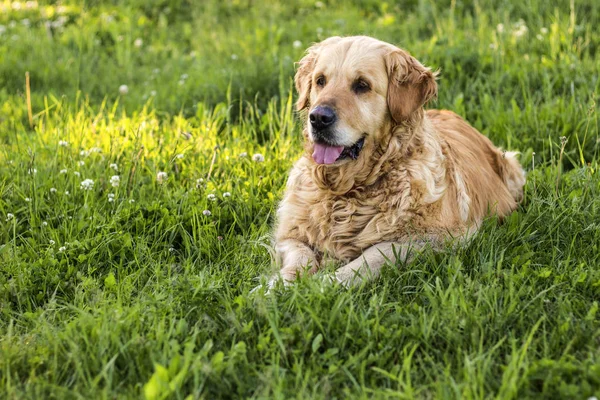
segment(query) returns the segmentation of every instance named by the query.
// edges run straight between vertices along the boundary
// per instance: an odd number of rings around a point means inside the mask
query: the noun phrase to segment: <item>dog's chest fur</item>
[[[358,187],[343,195],[336,195],[318,188],[305,169],[295,168],[291,173],[286,194],[278,211],[278,219],[289,229],[285,232],[278,232],[278,236],[285,235],[285,238],[297,239],[308,244],[316,251],[342,261],[349,261],[359,256],[364,249],[381,242],[401,239],[407,235],[407,224],[419,216],[415,195],[420,191],[411,185],[407,170],[401,168],[389,172],[376,183],[367,187]]]

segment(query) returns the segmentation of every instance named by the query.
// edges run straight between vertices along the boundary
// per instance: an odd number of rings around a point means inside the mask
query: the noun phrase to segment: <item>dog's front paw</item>
[[[289,286],[292,282],[282,278],[279,274],[273,276],[269,279],[265,285],[260,284],[254,288],[250,291],[251,294],[260,291],[264,286],[265,290],[265,294],[270,294],[273,289],[280,283],[285,287]]]
[[[360,285],[361,283],[365,281],[365,277],[356,272],[352,266],[346,266],[339,269],[335,272],[335,281],[339,284],[347,289],[356,286]]]
[[[322,275],[320,279],[324,287],[326,284],[327,286],[338,285],[346,286],[342,280],[333,272],[329,272]]]

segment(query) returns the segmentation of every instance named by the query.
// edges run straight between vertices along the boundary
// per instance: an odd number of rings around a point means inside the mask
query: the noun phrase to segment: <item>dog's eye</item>
[[[358,79],[353,83],[352,88],[353,91],[358,94],[365,93],[369,91],[370,91],[371,87],[370,87],[369,83],[362,79]]]
[[[324,76],[322,75],[320,75],[316,80],[316,85],[320,87],[324,87],[326,83],[326,80]]]

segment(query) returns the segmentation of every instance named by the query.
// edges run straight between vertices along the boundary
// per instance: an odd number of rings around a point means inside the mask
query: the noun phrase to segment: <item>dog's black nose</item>
[[[327,106],[317,106],[310,112],[309,117],[310,122],[313,128],[317,130],[321,130],[326,128],[333,124],[336,120],[336,115],[333,109]]]

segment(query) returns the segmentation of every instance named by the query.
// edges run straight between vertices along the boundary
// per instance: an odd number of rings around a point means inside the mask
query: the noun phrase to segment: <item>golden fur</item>
[[[489,212],[504,217],[518,206],[525,180],[523,171],[513,152],[503,152],[456,114],[449,111],[423,110],[423,105],[437,95],[436,74],[401,49],[369,37],[334,37],[312,46],[300,62],[295,81],[299,96],[297,105],[302,114],[318,105],[327,104],[335,109],[338,117],[337,138],[345,143],[352,144],[366,134],[364,146],[356,160],[342,160],[330,165],[316,164],[311,157],[313,146],[310,126],[304,128],[306,151],[291,170],[285,193],[277,213],[275,246],[281,269],[279,274],[288,282],[304,271],[315,272],[327,258],[346,264],[336,272],[336,279],[345,284],[351,284],[358,275],[375,275],[387,259],[408,258],[410,247],[438,246],[448,239],[472,234]],[[371,91],[358,95],[349,88],[359,76],[369,81]],[[320,75],[328,84],[315,85]]]

